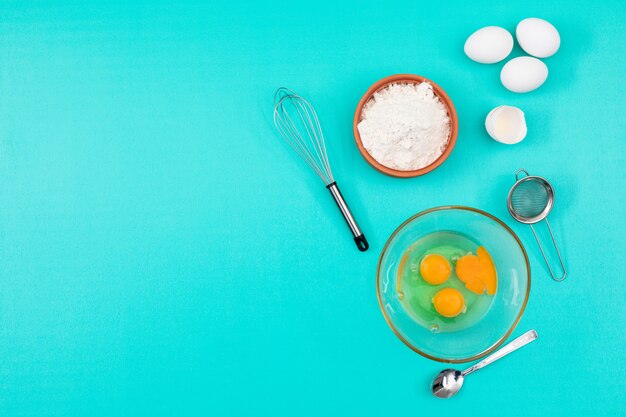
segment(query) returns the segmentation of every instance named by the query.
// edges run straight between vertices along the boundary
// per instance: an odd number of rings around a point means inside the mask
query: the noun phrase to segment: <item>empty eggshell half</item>
[[[548,67],[541,61],[535,57],[522,56],[510,60],[502,68],[500,76],[502,84],[510,91],[518,93],[523,93],[531,91],[542,85],[548,77]]]
[[[516,37],[522,49],[530,55],[540,58],[545,58],[554,55],[558,50],[560,46],[560,35],[556,28],[551,24],[545,20],[537,18],[527,18],[518,23],[516,30]]]
[[[506,29],[496,26],[488,26],[480,29],[473,33],[466,41],[464,47],[465,54],[471,59],[477,62],[482,63],[489,64],[498,62],[506,58],[512,50],[513,46],[513,37]]]
[[[527,128],[523,111],[516,107],[503,105],[495,108],[487,115],[485,122],[485,126],[488,133],[494,140],[504,144],[515,144],[521,142],[525,137],[527,133]]]

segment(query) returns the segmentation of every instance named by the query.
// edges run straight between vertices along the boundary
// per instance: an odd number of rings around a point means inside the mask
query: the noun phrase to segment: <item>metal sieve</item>
[[[552,278],[556,281],[563,281],[566,277],[566,270],[547,217],[553,207],[554,199],[554,191],[550,183],[542,177],[535,176],[531,176],[523,169],[516,171],[516,182],[509,192],[507,203],[508,209],[513,218],[522,223],[530,225],[531,228]],[[535,230],[533,225],[543,220],[546,224],[556,251],[563,273],[560,277],[555,276]],[[526,175],[520,178],[520,173],[524,173]]]

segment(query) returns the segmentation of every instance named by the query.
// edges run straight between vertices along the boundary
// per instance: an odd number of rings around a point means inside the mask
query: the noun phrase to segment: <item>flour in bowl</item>
[[[363,146],[376,161],[385,166],[396,170],[409,171],[420,169],[429,165],[442,155],[446,148],[450,137],[450,118],[444,105],[434,92],[431,84],[427,82],[419,83],[394,83],[376,92],[363,108],[358,128]]]

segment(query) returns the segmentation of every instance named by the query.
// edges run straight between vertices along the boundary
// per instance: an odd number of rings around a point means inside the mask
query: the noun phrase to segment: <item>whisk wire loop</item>
[[[313,107],[308,101],[287,88],[280,88],[275,95],[274,123],[283,138],[296,152],[316,173],[327,186],[334,181],[328,158],[321,124]]]

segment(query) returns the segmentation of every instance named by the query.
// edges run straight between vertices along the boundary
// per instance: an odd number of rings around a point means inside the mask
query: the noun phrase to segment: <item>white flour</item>
[[[381,164],[393,169],[407,171],[420,169],[432,163],[444,152],[450,136],[450,120],[444,105],[434,93],[431,84],[425,82],[420,84],[408,83],[395,83],[375,93],[363,108],[361,121],[358,128],[363,145],[369,154]]]

